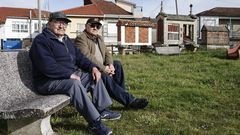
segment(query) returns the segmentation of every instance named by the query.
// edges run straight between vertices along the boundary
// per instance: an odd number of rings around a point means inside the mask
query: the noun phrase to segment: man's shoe
[[[127,108],[136,109],[144,109],[148,104],[148,100],[144,98],[137,98],[127,106]]]
[[[112,130],[104,125],[100,120],[98,121],[96,121],[90,124],[89,127],[90,130],[97,135],[108,135],[112,134]]]
[[[101,114],[101,120],[104,120],[102,121],[107,120],[117,120],[121,118],[121,114],[117,112],[112,111],[108,109],[104,109],[101,113],[100,116]]]

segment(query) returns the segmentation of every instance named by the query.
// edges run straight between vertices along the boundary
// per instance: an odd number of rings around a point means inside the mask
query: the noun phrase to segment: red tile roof
[[[196,15],[199,16],[213,16],[228,17],[240,17],[240,8],[223,7],[215,7],[215,8],[201,12]]]
[[[21,8],[5,7],[0,7],[0,24],[4,24],[6,20],[6,18],[10,17],[19,18],[23,18],[21,17],[28,18],[29,18],[30,14],[30,10],[32,10],[32,18],[34,19],[38,18],[38,11],[37,9]],[[48,17],[48,16],[50,12],[44,11],[42,11],[42,17]]]
[[[118,20],[117,25],[118,26],[134,26],[135,27],[136,26],[149,27],[153,27],[156,25],[150,21],[146,21],[138,20],[140,21],[128,20]]]
[[[98,7],[97,9],[97,5],[93,4],[88,5],[69,9],[61,11],[64,12],[65,14],[76,15],[103,15],[103,13]]]
[[[102,15],[106,14],[121,15],[132,15],[132,13],[128,12],[115,4],[115,3],[107,1],[101,0],[85,0],[84,2],[88,3],[83,6],[70,9],[64,10],[62,11],[66,14],[71,15]]]
[[[132,13],[128,12],[115,4],[115,3],[107,1],[99,0],[100,1],[96,2],[97,7],[105,14],[109,14],[124,15],[132,15]]]

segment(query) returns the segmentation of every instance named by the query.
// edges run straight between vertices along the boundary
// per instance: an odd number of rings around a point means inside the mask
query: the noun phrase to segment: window
[[[117,28],[116,23],[108,23],[108,36],[117,36]]]
[[[39,28],[38,25],[38,23],[34,23],[34,32],[37,33]],[[45,28],[47,24],[46,23],[42,23],[42,29],[44,29]]]
[[[168,27],[168,40],[179,40],[179,32],[180,28],[179,24],[169,24]]]
[[[20,32],[19,28],[20,30],[19,25],[20,24],[17,24],[13,22],[12,27],[12,32]]]
[[[38,32],[38,23],[34,23],[34,32]]]
[[[28,23],[27,22],[13,21],[12,24],[12,32],[24,32],[24,33],[28,32]]]
[[[168,40],[179,40],[179,33],[168,33]]]
[[[110,22],[106,24],[105,24],[103,28],[104,36],[113,37],[117,37],[117,28],[116,23],[112,23]]]
[[[209,26],[217,26],[217,23],[215,19],[203,19],[203,24]]]

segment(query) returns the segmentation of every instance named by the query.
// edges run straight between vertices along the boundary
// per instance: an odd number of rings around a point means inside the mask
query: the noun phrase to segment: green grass
[[[180,55],[170,56],[166,56],[151,54],[143,54],[120,56],[114,56],[115,59],[119,59],[123,64],[126,76],[126,84],[129,91],[137,97],[145,97],[149,99],[150,103],[146,109],[137,111],[124,109],[123,106],[116,102],[113,103],[112,109],[122,113],[122,118],[118,121],[106,121],[105,124],[112,128],[115,135],[202,135],[235,135],[240,134],[240,60],[225,60],[226,50],[210,50],[208,51],[199,51],[195,53],[184,53]],[[67,134],[72,135],[91,134],[87,128],[87,124],[83,118],[78,114],[72,106],[68,106],[59,112],[51,119],[53,128],[58,134],[63,135]]]

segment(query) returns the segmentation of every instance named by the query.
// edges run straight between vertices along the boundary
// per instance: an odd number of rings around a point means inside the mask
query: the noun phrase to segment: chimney
[[[191,3],[190,6],[190,14],[188,15],[192,15],[192,9],[193,5]]]
[[[84,5],[86,5],[93,4],[92,0],[84,0]]]
[[[163,11],[163,1],[161,1],[161,6],[160,13],[164,12]]]

